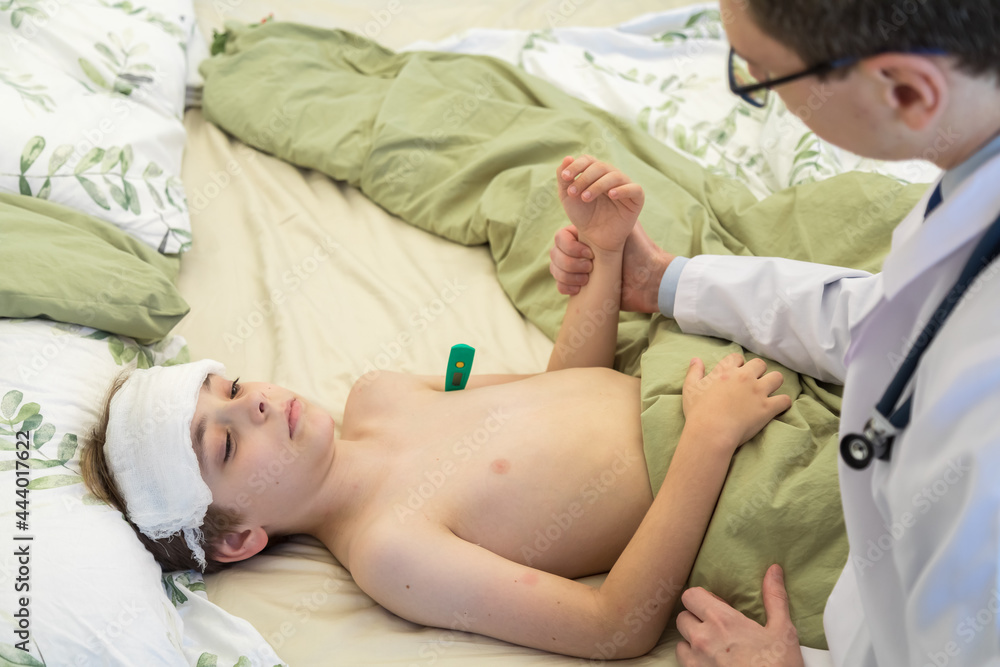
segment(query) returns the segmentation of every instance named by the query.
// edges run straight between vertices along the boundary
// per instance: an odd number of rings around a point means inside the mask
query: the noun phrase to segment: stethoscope
[[[870,465],[873,457],[887,462],[890,458],[894,440],[909,424],[911,413],[912,393],[900,407],[893,410],[914,373],[923,354],[928,347],[968,288],[979,275],[1000,253],[1000,217],[999,215],[976,246],[954,286],[941,302],[913,346],[880,400],[874,408],[861,433],[846,434],[841,441],[841,456],[846,464],[859,471]],[[929,201],[925,218],[941,201],[940,184]]]

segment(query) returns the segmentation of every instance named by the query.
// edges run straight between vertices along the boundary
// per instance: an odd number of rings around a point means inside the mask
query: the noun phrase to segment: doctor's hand
[[[761,626],[734,609],[717,597],[701,588],[689,589],[682,594],[682,601],[686,609],[677,617],[677,627],[684,639],[677,645],[676,654],[682,667],[800,667],[804,665],[796,629],[791,621],[781,568],[775,563],[766,573],[763,583],[763,600],[767,618],[767,626]]]
[[[636,222],[625,242],[622,267],[621,311],[652,313],[659,312],[658,299],[659,287],[666,268],[676,256],[661,249],[646,233],[641,223]],[[578,229],[573,225],[568,225],[556,233],[550,255],[550,272],[557,282],[558,291],[565,295],[576,295],[582,286],[587,284],[593,265],[591,261],[594,255],[589,246],[580,241]]]

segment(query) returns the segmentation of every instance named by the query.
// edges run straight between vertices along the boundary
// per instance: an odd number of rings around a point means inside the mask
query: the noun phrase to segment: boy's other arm
[[[622,253],[594,249],[593,269],[589,283],[578,294],[570,296],[562,323],[548,364],[547,371],[579,367],[612,367],[616,348],[620,306]]]
[[[579,231],[580,237],[592,250],[592,271],[588,285],[569,298],[566,311],[548,366],[549,371],[575,367],[612,367],[617,343],[618,317],[621,303],[623,250],[625,242],[636,223],[644,201],[643,190],[618,170],[589,156],[577,158],[566,157],[557,170],[560,200],[569,218]]]

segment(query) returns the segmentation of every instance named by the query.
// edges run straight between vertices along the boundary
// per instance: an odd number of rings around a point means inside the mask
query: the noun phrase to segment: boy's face
[[[820,138],[856,154],[874,159],[895,160],[915,157],[901,140],[906,129],[899,121],[898,110],[885,103],[889,94],[907,95],[906,89],[877,74],[879,69],[854,67],[844,80],[829,79],[822,84],[816,76],[809,76],[772,88],[772,94],[778,94],[789,110],[796,115]],[[721,0],[720,6],[726,32],[733,49],[749,63],[751,73],[760,80],[774,79],[804,71],[808,66],[800,57],[781,43],[765,34],[756,24],[748,7],[748,0]]]
[[[212,491],[214,504],[242,512],[248,522],[269,529],[286,525],[300,513],[309,489],[319,488],[333,461],[334,423],[329,414],[282,387],[265,383],[238,383],[233,397],[234,382],[217,375],[210,375],[201,390],[191,427],[192,441],[199,460],[203,479]],[[199,454],[199,426],[202,419],[206,420]],[[290,433],[289,418],[297,415],[294,433]]]

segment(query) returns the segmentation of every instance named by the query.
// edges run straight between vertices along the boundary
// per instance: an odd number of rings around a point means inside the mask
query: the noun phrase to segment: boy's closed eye
[[[235,451],[235,443],[231,436],[231,432],[227,430],[224,459],[223,460],[225,464],[230,459],[231,453]],[[240,386],[238,383],[240,378],[238,376],[232,383],[230,394],[230,400],[235,399],[239,392]]]

